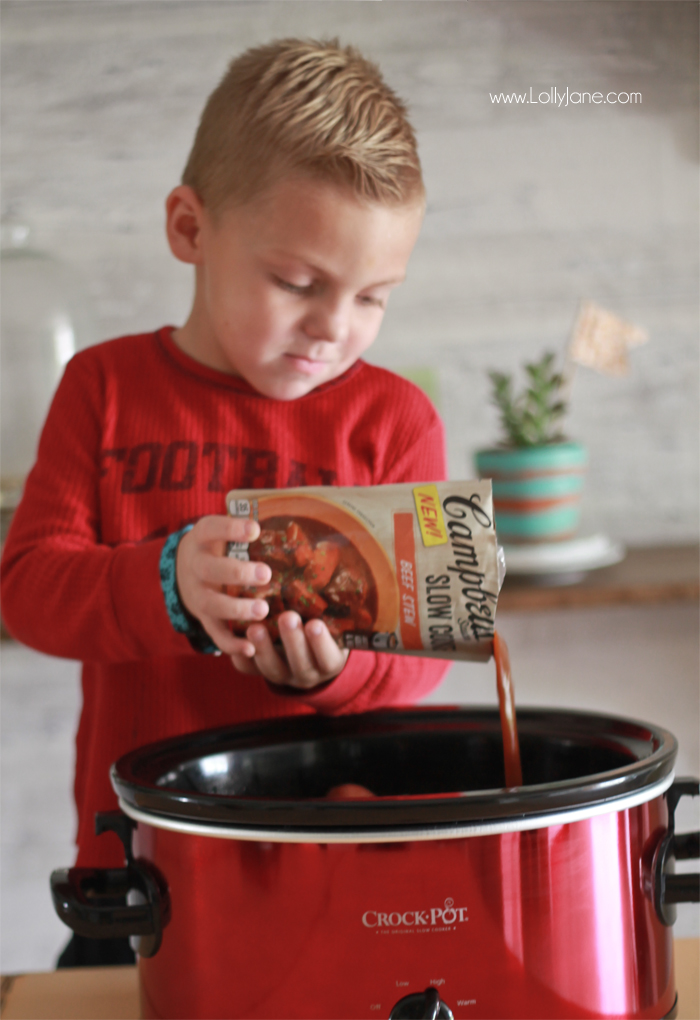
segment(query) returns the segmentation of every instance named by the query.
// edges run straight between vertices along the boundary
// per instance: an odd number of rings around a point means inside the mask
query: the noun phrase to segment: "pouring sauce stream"
[[[523,782],[511,668],[507,644],[496,631],[493,640],[493,654],[496,667],[496,677],[503,745],[505,784],[507,789],[522,786]],[[360,800],[372,798],[376,795],[366,787],[351,783],[345,783],[333,787],[324,795],[331,800]]]
[[[522,786],[522,774],[511,669],[507,645],[497,632],[494,632],[493,651],[496,668],[496,674],[503,743],[505,777],[506,787]]]

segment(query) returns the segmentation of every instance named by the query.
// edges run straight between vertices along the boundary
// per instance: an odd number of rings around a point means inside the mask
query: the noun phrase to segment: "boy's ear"
[[[200,264],[202,256],[202,226],[204,215],[204,206],[194,190],[187,185],[180,185],[173,189],[166,199],[166,231],[170,249],[176,258],[186,263]]]

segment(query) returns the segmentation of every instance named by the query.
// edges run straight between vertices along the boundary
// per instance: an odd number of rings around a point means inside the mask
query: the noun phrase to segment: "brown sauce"
[[[503,742],[505,781],[507,787],[515,787],[523,785],[515,706],[514,693],[508,648],[502,637],[496,631],[493,642],[493,651],[496,668],[496,675]]]
[[[326,799],[333,800],[356,800],[373,799],[376,795],[367,788],[358,784],[350,783],[335,786],[328,790],[325,796]]]
[[[496,675],[503,745],[505,780],[506,787],[510,788],[522,786],[523,782],[512,676],[508,647],[504,639],[496,632],[493,641],[493,653],[496,666]],[[371,798],[376,796],[366,788],[352,783],[332,787],[326,794],[326,798],[332,800],[357,800]]]

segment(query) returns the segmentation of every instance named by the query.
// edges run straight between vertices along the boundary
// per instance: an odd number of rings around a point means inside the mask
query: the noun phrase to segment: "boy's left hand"
[[[246,636],[255,645],[256,653],[252,660],[236,654],[231,657],[234,665],[240,672],[261,674],[271,683],[303,689],[310,689],[335,677],[342,671],[349,653],[339,648],[322,620],[310,620],[304,626],[297,612],[285,611],[278,619],[279,630],[286,655],[287,662],[276,652],[266,627],[255,623],[247,629]]]

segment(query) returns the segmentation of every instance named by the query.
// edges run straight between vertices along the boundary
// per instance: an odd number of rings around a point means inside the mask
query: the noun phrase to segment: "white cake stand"
[[[516,545],[504,545],[506,576],[529,577],[533,583],[562,585],[575,583],[582,579],[588,571],[612,565],[621,561],[627,553],[624,545],[603,534],[595,534],[566,541]]]

